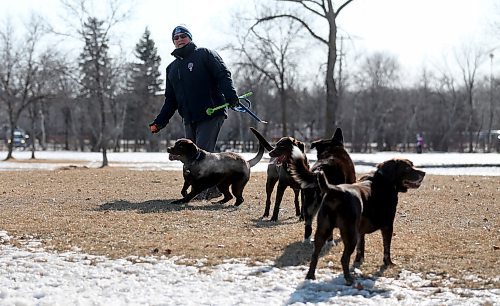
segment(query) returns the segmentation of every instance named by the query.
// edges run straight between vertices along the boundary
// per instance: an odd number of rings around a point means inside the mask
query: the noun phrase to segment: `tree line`
[[[495,131],[500,129],[499,83],[491,71],[489,75],[480,75],[478,70],[489,61],[493,67],[494,54],[476,49],[462,50],[454,55],[457,72],[423,70],[420,76],[412,86],[402,81],[403,73],[396,57],[381,51],[356,57],[357,66],[348,65],[341,39],[337,34],[336,18],[353,0],[334,6],[332,1],[293,1],[289,6],[263,7],[250,18],[238,18],[239,22],[235,27],[235,41],[223,49],[233,55],[228,64],[233,73],[236,88],[252,91],[252,110],[270,123],[263,126],[244,114],[231,111],[220,135],[221,149],[231,148],[228,144],[238,141],[245,143],[254,141],[248,127],[255,126],[270,139],[290,135],[307,142],[330,135],[337,126],[342,127],[349,149],[354,152],[366,152],[386,150],[412,150],[418,133],[424,137],[426,150],[471,152],[500,150],[500,141]],[[103,152],[103,167],[107,164],[106,151],[157,151],[165,149],[165,143],[183,137],[181,117],[175,116],[167,129],[158,135],[150,134],[147,125],[159,111],[163,102],[163,83],[160,67],[162,59],[147,27],[137,41],[133,61],[127,60],[111,51],[110,39],[115,26],[126,18],[126,14],[119,14],[120,6],[112,6],[111,17],[106,19],[97,18],[84,9],[86,1],[64,2],[80,19],[73,34],[83,45],[76,60],[43,43],[51,32],[42,18],[34,17],[27,23],[22,39],[10,23],[0,31],[0,131],[5,139],[12,139],[15,128],[22,127],[30,134],[33,159],[37,150],[57,149]],[[326,57],[320,67],[307,67],[307,71],[317,71],[317,79],[311,81],[300,62],[309,55],[302,43],[308,40],[317,40],[325,47]],[[311,14],[325,23],[329,30],[325,39],[315,30],[307,14]],[[12,157],[13,145],[11,141],[7,146],[8,158]]]

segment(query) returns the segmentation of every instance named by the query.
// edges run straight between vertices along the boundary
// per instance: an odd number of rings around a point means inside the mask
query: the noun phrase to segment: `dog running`
[[[267,170],[266,191],[266,197],[265,210],[262,219],[269,216],[271,204],[271,196],[277,182],[278,183],[273,213],[270,220],[274,222],[278,221],[278,218],[280,207],[284,193],[287,187],[291,187],[294,192],[294,200],[296,215],[300,217],[300,220],[303,220],[302,210],[301,208],[304,201],[299,184],[291,176],[289,168],[293,148],[296,147],[302,152],[302,158],[306,160],[307,164],[307,157],[305,154],[305,144],[302,142],[292,137],[283,137],[278,140],[274,147],[255,129],[251,127],[251,131],[255,134],[259,141],[269,152],[270,159]]]
[[[411,161],[404,159],[392,159],[379,164],[375,172],[362,178],[359,182],[352,184],[331,185],[323,174],[318,176],[318,183],[323,194],[321,206],[317,218],[317,225],[314,242],[314,249],[306,279],[315,279],[315,272],[320,252],[326,242],[331,236],[334,228],[339,227],[344,247],[341,262],[344,277],[347,285],[351,285],[354,279],[349,270],[350,258],[357,245],[357,252],[353,266],[359,267],[364,259],[365,235],[378,230],[382,232],[384,254],[383,259],[384,266],[393,265],[390,251],[393,232],[393,227],[398,201],[398,192],[406,192],[409,188],[418,189],[425,177],[425,172],[415,169]]]
[[[344,147],[343,140],[343,134],[341,128],[337,128],[331,139],[317,140],[311,144],[311,149],[317,149],[317,160],[309,170],[307,161],[303,156],[299,150],[294,149],[290,166],[292,176],[296,182],[298,182],[303,190],[304,196],[304,201],[303,212],[305,223],[304,240],[309,241],[312,234],[312,224],[314,217],[318,211],[322,198],[321,192],[317,182],[317,175],[319,171],[323,171],[327,178],[329,183],[333,184],[352,183],[356,181],[355,169],[352,160]]]
[[[216,203],[220,204],[226,203],[236,196],[235,206],[239,206],[244,202],[243,191],[250,178],[250,168],[256,165],[262,158],[264,152],[264,148],[261,144],[255,157],[248,161],[244,160],[241,156],[233,152],[211,153],[199,148],[191,140],[182,138],[176,141],[174,145],[167,148],[170,160],[180,160],[183,164],[183,168],[184,184],[181,191],[183,198],[173,201],[172,204],[180,204],[187,203],[195,197],[199,193],[211,187],[216,186],[223,195],[223,199]],[[191,189],[190,192],[186,192],[190,185]],[[232,193],[229,192],[230,185]]]

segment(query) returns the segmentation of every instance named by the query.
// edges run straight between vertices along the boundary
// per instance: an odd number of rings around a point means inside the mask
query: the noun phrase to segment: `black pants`
[[[192,123],[185,126],[185,137],[191,140],[200,148],[209,152],[214,152],[215,150],[217,140],[220,130],[225,119],[225,116],[218,116],[207,120],[201,121],[196,123]],[[214,186],[201,193],[197,197],[197,199],[204,199],[208,200],[212,198],[219,197],[221,194],[217,188],[218,187]]]
[[[217,139],[222,126],[226,116],[218,116],[206,120],[198,122],[185,125],[185,137],[191,140],[200,148],[209,152],[214,152],[215,150]]]

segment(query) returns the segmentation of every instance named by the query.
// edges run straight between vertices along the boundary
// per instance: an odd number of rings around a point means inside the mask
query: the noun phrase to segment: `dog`
[[[415,189],[420,186],[425,176],[425,172],[415,169],[412,162],[406,159],[391,159],[378,165],[375,172],[362,178],[359,182],[352,184],[331,185],[324,174],[318,175],[318,183],[323,195],[320,209],[318,213],[314,244],[314,249],[306,279],[315,279],[315,271],[321,250],[335,227],[339,227],[344,247],[341,263],[346,284],[351,285],[354,279],[349,270],[350,257],[357,246],[357,251],[354,266],[359,267],[364,259],[365,235],[378,230],[382,231],[384,253],[383,260],[384,267],[393,265],[390,250],[399,192],[406,192],[411,188]]]
[[[183,171],[184,183],[181,192],[182,198],[171,203],[176,204],[180,204],[187,203],[195,197],[199,193],[211,187],[216,186],[223,195],[223,199],[216,203],[223,204],[236,197],[235,206],[239,206],[244,202],[243,191],[250,177],[250,168],[256,165],[262,158],[264,151],[264,147],[260,145],[256,156],[247,162],[239,155],[233,152],[211,153],[199,148],[191,140],[182,138],[176,141],[174,145],[167,148],[170,160],[180,160],[183,164]],[[191,188],[190,192],[186,192],[190,186]],[[230,185],[233,196],[229,191]]]
[[[311,145],[311,149],[317,149],[317,160],[309,170],[307,159],[303,159],[303,154],[294,148],[292,156],[290,167],[293,179],[301,186],[304,196],[304,203],[303,212],[305,224],[304,237],[304,241],[310,241],[312,233],[312,222],[320,206],[322,197],[321,192],[317,183],[317,175],[321,170],[325,174],[328,180],[331,184],[354,183],[356,180],[355,169],[352,160],[344,147],[343,140],[343,134],[341,128],[337,128],[331,139],[325,139],[314,141]]]
[[[303,198],[299,184],[293,179],[289,171],[289,165],[291,158],[293,148],[296,147],[302,152],[303,158],[307,161],[307,157],[305,154],[305,143],[302,142],[292,137],[283,137],[278,140],[274,147],[254,128],[250,127],[251,131],[255,134],[261,144],[269,151],[270,159],[267,170],[266,191],[266,197],[265,210],[262,219],[269,216],[271,204],[271,196],[277,182],[278,183],[275,202],[273,212],[270,221],[277,222],[281,202],[286,188],[289,187],[294,191],[294,201],[296,213],[296,216],[300,217],[299,220],[303,220],[302,209]]]

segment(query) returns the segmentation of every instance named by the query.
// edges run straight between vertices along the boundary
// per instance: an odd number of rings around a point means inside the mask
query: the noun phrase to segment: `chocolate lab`
[[[355,170],[353,162],[343,144],[343,134],[341,129],[337,128],[332,138],[316,141],[311,144],[311,149],[317,149],[317,160],[310,170],[307,162],[299,151],[295,150],[297,154],[292,154],[292,162],[290,166],[293,178],[301,185],[305,198],[303,212],[305,223],[305,228],[304,239],[309,241],[312,233],[312,221],[318,210],[321,202],[322,197],[321,192],[317,183],[317,172],[323,171],[329,183],[333,184],[352,183],[356,182]]]
[[[256,165],[262,158],[264,151],[264,147],[260,145],[257,155],[249,161],[245,161],[241,156],[233,152],[211,153],[201,149],[189,139],[178,139],[173,146],[167,148],[170,160],[180,160],[183,164],[183,168],[184,184],[181,193],[184,198],[171,202],[176,204],[183,203],[187,203],[202,191],[211,187],[216,186],[223,195],[223,199],[217,203],[221,204],[225,203],[232,199],[234,194],[236,198],[235,206],[239,206],[244,200],[242,195],[244,188],[249,180],[250,174],[250,168]],[[191,186],[190,193],[186,191]],[[230,185],[233,196],[229,191]]]
[[[294,200],[296,215],[303,219],[299,197],[301,197],[301,202],[303,203],[300,186],[291,176],[289,170],[289,165],[293,148],[296,147],[302,152],[303,157],[307,162],[307,158],[305,154],[305,144],[292,137],[283,137],[278,140],[274,147],[255,129],[251,127],[250,128],[256,136],[261,144],[269,151],[270,159],[267,170],[266,191],[266,199],[265,210],[262,218],[268,217],[269,215],[271,204],[271,196],[275,185],[278,183],[274,208],[270,221],[277,222],[281,202],[286,188],[289,187],[294,191]]]
[[[341,263],[345,280],[348,285],[352,284],[354,279],[349,270],[349,264],[351,255],[357,245],[357,252],[354,265],[359,267],[364,259],[365,235],[378,230],[382,231],[384,253],[383,262],[385,266],[392,265],[390,250],[393,231],[393,226],[398,200],[398,192],[405,192],[410,188],[418,188],[423,180],[425,173],[414,168],[412,162],[406,159],[392,159],[379,164],[376,171],[372,174],[364,177],[358,182],[353,184],[341,184],[336,186],[328,183],[324,175],[318,175],[318,182],[323,195],[321,207],[318,213],[313,252],[309,269],[306,279],[315,279],[315,272],[320,252],[325,243],[331,235],[334,228],[339,227],[344,247]]]

